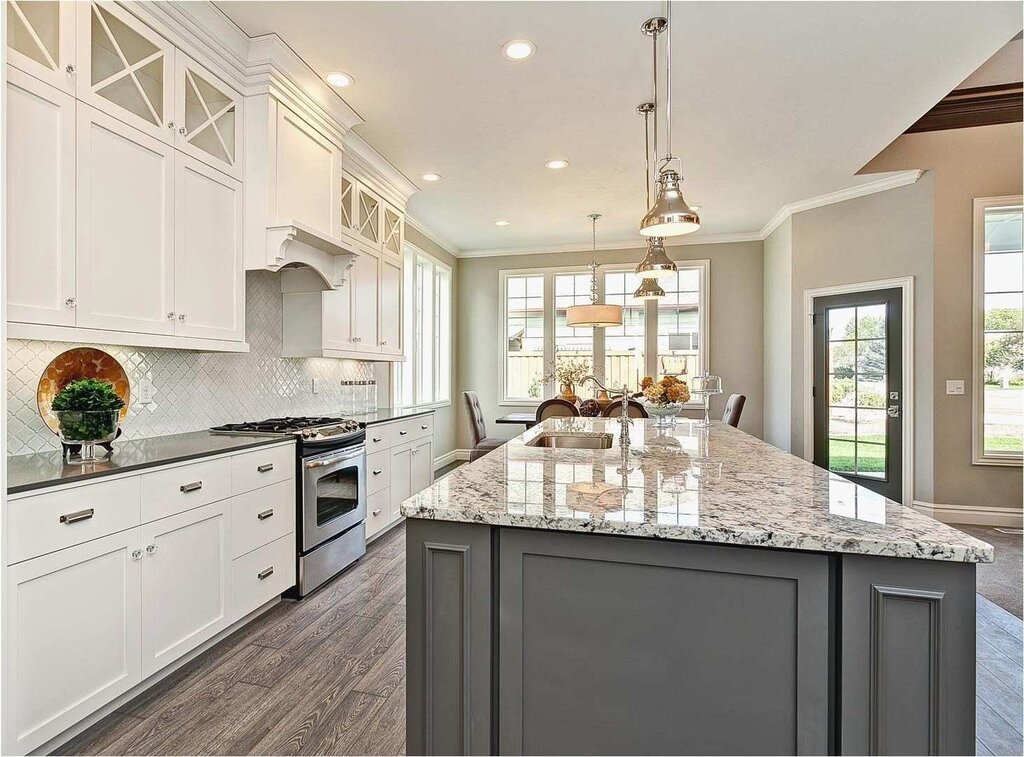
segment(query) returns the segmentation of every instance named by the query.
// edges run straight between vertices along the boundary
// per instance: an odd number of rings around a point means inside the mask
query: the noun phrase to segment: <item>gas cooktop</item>
[[[272,418],[261,421],[221,425],[210,429],[212,433],[262,435],[293,435],[305,439],[324,439],[350,435],[360,431],[360,424],[354,420],[335,417],[312,417],[290,417]]]

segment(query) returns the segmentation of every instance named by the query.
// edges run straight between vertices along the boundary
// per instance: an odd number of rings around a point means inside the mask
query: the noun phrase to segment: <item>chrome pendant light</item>
[[[653,278],[643,278],[641,284],[634,293],[634,298],[645,300],[657,300],[666,296],[664,289],[662,289],[657,280]]]
[[[596,222],[602,215],[594,213],[588,216],[592,222],[593,248],[593,258],[589,266],[591,270],[591,304],[578,305],[567,308],[566,315],[566,325],[575,328],[590,327],[601,328],[623,325],[623,306],[599,303],[597,291],[598,287],[597,278],[598,264],[596,260]]]
[[[642,32],[652,37],[656,61],[658,36],[663,30],[668,29],[666,49],[666,152],[659,162],[656,199],[640,223],[640,234],[649,237],[663,237],[678,236],[698,231],[701,225],[699,216],[685,201],[680,188],[682,168],[682,159],[672,154],[671,141],[672,90],[671,85],[671,57],[672,51],[671,2],[666,2],[666,18],[651,18],[642,25]],[[673,162],[678,163],[679,172],[671,168]],[[657,134],[657,113],[655,109],[655,134]],[[655,63],[655,83],[657,79],[657,67]]]
[[[665,292],[657,282],[660,277],[673,275],[677,269],[675,264],[667,255],[661,237],[647,237],[647,252],[635,269],[635,273],[642,277],[642,284],[634,293],[634,297],[641,299],[658,299],[665,296]],[[650,205],[650,192],[651,180],[650,171],[649,116],[656,108],[656,103],[648,102],[638,106],[637,111],[644,116],[645,132],[645,185],[647,204]],[[654,148],[657,152],[657,135],[655,131]],[[655,101],[657,97],[657,86],[655,77]]]

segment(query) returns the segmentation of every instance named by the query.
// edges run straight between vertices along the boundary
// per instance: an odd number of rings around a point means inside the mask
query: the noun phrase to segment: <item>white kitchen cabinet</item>
[[[80,102],[77,115],[77,327],[161,334],[173,334],[174,263],[173,258],[174,148]]]
[[[382,202],[380,198],[360,183],[356,185],[355,208],[355,218],[357,230],[363,241],[373,249],[380,249],[382,241],[381,214],[382,210]]]
[[[229,598],[230,547],[229,536],[230,507],[227,500],[218,502],[155,521],[141,527],[143,548],[142,611],[142,667],[144,676],[150,675],[221,631],[230,621],[228,602]]]
[[[7,261],[7,316],[10,321],[58,325],[74,325],[76,288],[75,191],[75,102],[71,96],[12,67],[8,67],[6,91],[6,174],[7,222],[6,239]]]
[[[79,70],[76,89],[78,99],[168,144],[175,141],[174,106],[174,48],[168,41],[121,6],[110,2],[93,2],[77,2],[77,57]]]
[[[411,452],[412,463],[411,476],[412,493],[417,493],[430,486],[433,481],[433,468],[432,439],[426,438],[413,444]]]
[[[8,567],[6,583],[4,754],[26,754],[139,683],[142,678],[139,629],[141,616],[141,557],[139,528],[133,528]]]
[[[403,356],[403,304],[402,291],[403,269],[401,256],[393,260],[387,256],[381,256],[379,268],[379,339],[380,349],[383,354],[399,357]]]
[[[243,196],[241,183],[198,160],[179,152],[176,156],[174,231],[174,333],[179,336],[243,341],[245,336],[244,322],[245,308],[243,247]]]
[[[355,344],[355,349],[360,352],[380,353],[378,330],[378,316],[379,258],[368,253],[358,255],[350,272],[351,282],[352,316],[352,340]]]
[[[241,178],[243,161],[242,140],[242,96],[206,68],[179,50],[175,57],[175,144],[178,149],[236,178]]]
[[[400,517],[400,504],[414,493],[413,482],[413,453],[414,445],[406,444],[392,449],[390,467],[391,519],[394,520]]]
[[[323,327],[323,346],[325,350],[348,351],[355,350],[353,319],[353,286],[350,279],[341,288],[322,293]]]
[[[384,203],[381,217],[382,237],[382,251],[401,257],[404,249],[404,215],[399,211],[388,204]]]
[[[71,95],[75,90],[76,3],[32,0],[6,0],[7,63]]]

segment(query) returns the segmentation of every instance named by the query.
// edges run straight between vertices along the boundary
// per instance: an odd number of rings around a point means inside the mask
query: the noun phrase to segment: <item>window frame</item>
[[[1019,205],[1024,204],[1024,195],[977,198],[973,199],[972,302],[972,462],[976,465],[1024,467],[1024,454],[1010,453],[986,453],[984,447],[984,429],[985,407],[984,387],[985,323],[985,211],[991,208]]]
[[[403,266],[403,306],[406,312],[413,314],[413,330],[407,334],[404,349],[404,360],[394,363],[395,369],[392,373],[392,401],[394,406],[415,409],[436,409],[451,406],[452,402],[454,367],[454,320],[455,282],[452,267],[434,256],[410,243],[405,242],[402,258]],[[448,279],[448,317],[449,327],[447,338],[448,381],[446,387],[446,399],[421,401],[419,395],[421,389],[419,378],[420,341],[415,328],[415,316],[419,295],[417,283],[417,268],[420,258],[432,265],[433,318],[434,324],[431,351],[435,355],[441,351],[441,332],[440,289],[437,285],[439,271]],[[403,405],[401,372],[412,370],[412,384],[413,403]],[[432,381],[435,393],[442,384],[440,375],[442,360],[434,360],[432,366]],[[405,265],[411,265],[412,291],[405,291],[406,279]]]
[[[499,332],[502,343],[499,376],[499,407],[536,407],[544,399],[508,397],[507,393],[508,341],[506,337],[508,310],[507,279],[519,276],[543,276],[543,313],[544,366],[552,365],[555,354],[555,305],[554,282],[556,275],[589,273],[589,267],[583,266],[557,266],[504,269],[498,270],[499,298]],[[699,275],[698,312],[699,346],[699,369],[705,373],[709,370],[710,360],[710,292],[710,259],[686,259],[674,261],[680,269],[697,270]],[[657,301],[647,301],[645,309],[645,375],[656,376],[658,364],[657,346],[658,340]],[[633,272],[635,263],[604,263],[598,267],[598,299],[603,302],[605,297],[605,273]],[[599,337],[595,332],[593,344],[595,374],[603,380],[606,346],[603,334]],[[554,381],[545,381],[545,395],[554,396]],[[703,408],[701,401],[694,397],[686,404],[686,408]]]

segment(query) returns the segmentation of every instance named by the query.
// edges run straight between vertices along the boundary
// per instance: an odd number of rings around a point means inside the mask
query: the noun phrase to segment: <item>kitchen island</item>
[[[444,754],[969,754],[975,750],[975,563],[992,561],[992,547],[723,424],[714,424],[709,433],[686,420],[667,430],[636,419],[623,432],[618,419],[559,418],[546,421],[471,464],[462,467],[402,504],[407,524],[407,746],[409,753]]]

